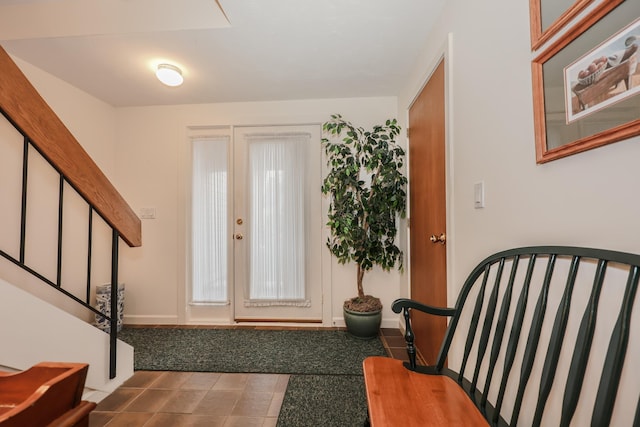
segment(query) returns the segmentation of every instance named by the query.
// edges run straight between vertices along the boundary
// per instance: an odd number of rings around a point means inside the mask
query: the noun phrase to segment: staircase
[[[4,50],[0,47],[0,207],[0,344],[0,366],[8,370],[24,370],[42,361],[76,362],[89,364],[86,386],[88,390],[87,398],[96,402],[115,389],[133,374],[133,349],[117,339],[117,286],[112,286],[110,317],[92,307],[96,286],[105,283],[118,283],[118,249],[121,241],[131,246],[141,246],[141,225],[138,217]],[[104,332],[90,324],[98,315],[108,322],[109,330]]]
[[[0,279],[0,343],[0,363],[6,370],[17,371],[25,370],[42,361],[56,361],[88,363],[89,369],[86,381],[85,399],[97,402],[114,390],[133,375],[133,348],[118,339],[117,348],[118,359],[117,374],[113,379],[109,379],[109,335],[88,323]]]

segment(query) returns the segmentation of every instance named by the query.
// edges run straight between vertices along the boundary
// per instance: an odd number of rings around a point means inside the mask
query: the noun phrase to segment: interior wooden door
[[[446,185],[445,162],[445,66],[443,58],[410,108],[409,113],[410,217],[410,246],[411,298],[430,305],[443,307],[447,306],[446,242]],[[446,318],[412,312],[412,324],[416,339],[417,350],[426,363],[435,364],[440,344],[446,328]]]

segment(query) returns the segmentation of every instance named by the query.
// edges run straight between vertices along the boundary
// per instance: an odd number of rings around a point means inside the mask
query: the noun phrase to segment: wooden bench
[[[640,426],[640,310],[633,311],[640,274],[640,256],[626,253],[577,247],[530,247],[509,250],[489,256],[473,270],[462,286],[454,308],[430,307],[408,299],[395,300],[392,307],[394,312],[404,314],[409,362],[382,357],[369,357],[363,363],[369,418],[365,424],[375,427],[406,426],[472,426],[477,425],[510,426]],[[416,351],[410,319],[412,310],[450,318],[435,366],[421,366],[416,363]]]
[[[88,369],[88,364],[74,363],[43,362],[33,366],[27,370],[15,373],[0,373],[0,427],[38,427],[42,426],[57,427],[85,427],[89,425],[89,414],[96,407],[96,403],[81,400]]]

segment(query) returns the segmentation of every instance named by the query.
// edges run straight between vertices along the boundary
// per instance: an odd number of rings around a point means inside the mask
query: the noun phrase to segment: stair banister
[[[18,260],[0,248],[0,255],[64,294],[91,311],[109,320],[110,348],[109,378],[113,379],[116,375],[116,362],[118,307],[118,271],[119,239],[121,238],[131,247],[141,246],[141,223],[139,218],[75,138],[28,80],[4,49],[0,46],[0,112],[24,137],[23,164],[23,185],[20,239],[20,252]],[[25,260],[26,195],[29,146],[34,147],[60,175],[59,194],[58,229],[57,274],[55,281],[49,279],[28,266]],[[83,300],[62,288],[61,279],[63,195],[65,181],[89,203],[89,235],[86,296]],[[106,316],[90,305],[91,267],[91,247],[93,216],[94,210],[112,228],[110,315]]]

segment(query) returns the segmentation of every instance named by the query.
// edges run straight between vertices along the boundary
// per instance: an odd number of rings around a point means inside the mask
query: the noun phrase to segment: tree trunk
[[[357,283],[358,297],[362,299],[365,296],[363,288],[363,279],[365,271],[361,266],[360,264],[357,264]]]

